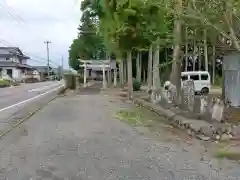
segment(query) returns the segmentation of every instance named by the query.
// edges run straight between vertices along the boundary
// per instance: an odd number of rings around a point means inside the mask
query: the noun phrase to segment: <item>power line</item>
[[[40,60],[32,59],[31,57],[31,60],[33,60],[43,63],[41,62],[46,61],[46,59],[42,57],[36,55],[23,51],[25,55],[26,53],[27,56],[31,56],[36,58]],[[0,39],[0,44],[2,44],[6,46],[9,46],[16,47],[16,46],[9,42],[3,39]],[[56,65],[58,66],[60,65],[56,63],[49,60],[51,63]],[[40,61],[41,60],[43,61]]]
[[[24,24],[29,27],[30,31],[31,30],[31,26],[19,15],[15,14],[15,15],[8,10],[6,9],[10,9],[9,8],[8,6],[4,6],[4,5],[0,3],[0,7],[1,7],[6,10],[8,14],[16,21],[17,21],[20,25],[22,21],[23,23]],[[41,37],[42,39],[46,39],[42,36]],[[58,54],[57,54],[57,56],[62,56]],[[32,31],[33,33],[35,32],[33,31]],[[17,17],[19,18],[16,18]]]

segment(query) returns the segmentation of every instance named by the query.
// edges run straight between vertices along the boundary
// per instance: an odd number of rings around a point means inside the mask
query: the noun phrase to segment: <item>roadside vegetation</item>
[[[79,63],[78,59],[116,59],[119,64],[120,72],[119,77],[122,84],[128,83],[129,91],[133,91],[133,77],[142,83],[147,83],[153,90],[158,89],[165,80],[170,80],[177,88],[177,92],[180,92],[180,72],[186,70],[205,70],[210,72],[212,77],[212,83],[218,85],[222,85],[222,66],[223,54],[229,50],[238,52],[240,51],[239,32],[235,25],[239,23],[240,7],[240,2],[231,0],[227,1],[221,0],[205,0],[201,1],[189,0],[130,0],[83,0],[81,4],[82,15],[78,31],[78,36],[73,42],[69,50],[69,64],[74,69],[79,70]]]
[[[8,80],[0,79],[0,88],[9,87],[11,84],[12,83]]]

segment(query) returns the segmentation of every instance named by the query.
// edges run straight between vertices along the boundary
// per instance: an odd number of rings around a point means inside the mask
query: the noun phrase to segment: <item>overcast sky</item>
[[[57,62],[60,66],[61,62],[61,56],[64,55],[64,67],[68,69],[68,50],[71,43],[77,34],[77,30],[80,20],[80,0],[0,0],[0,46],[18,46],[24,52],[25,52],[33,59],[28,61],[30,65],[42,65],[46,64],[46,46],[44,43],[45,40],[49,40],[53,43],[50,44],[50,58],[56,67]]]

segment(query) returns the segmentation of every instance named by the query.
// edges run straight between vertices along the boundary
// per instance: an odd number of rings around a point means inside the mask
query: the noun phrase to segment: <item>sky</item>
[[[0,0],[0,46],[13,46],[18,47],[27,55],[31,57],[27,64],[34,65],[47,65],[47,60],[46,45],[44,41],[48,40],[52,43],[49,45],[51,65],[56,67],[61,64],[62,55],[64,60],[64,68],[68,68],[68,51],[73,39],[77,36],[77,28],[79,24],[81,15],[80,8],[80,0]]]

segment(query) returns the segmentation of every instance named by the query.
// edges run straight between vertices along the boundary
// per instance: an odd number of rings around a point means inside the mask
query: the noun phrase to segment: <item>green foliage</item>
[[[9,87],[11,84],[9,80],[0,79],[0,88],[7,87]]]
[[[116,117],[120,119],[121,120],[125,121],[131,124],[132,125],[137,125],[142,118],[142,116],[143,116],[141,112],[134,111],[130,111],[122,110],[118,112],[117,111]]]
[[[141,87],[141,82],[140,82],[135,79],[133,79],[133,91],[140,91]]]
[[[85,60],[94,59],[101,59],[105,58],[105,47],[103,43],[103,40],[97,32],[98,30],[98,26],[97,19],[93,17],[93,11],[88,7],[91,5],[91,1],[87,0],[86,0],[82,2],[81,10],[82,9],[83,10],[83,14],[81,18],[81,24],[78,29],[78,38],[74,39],[70,47],[69,52],[69,64],[73,69],[78,70],[80,69],[79,65],[80,65],[79,59]]]

